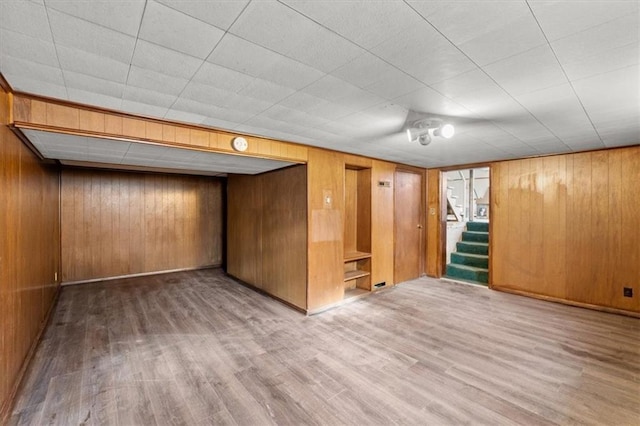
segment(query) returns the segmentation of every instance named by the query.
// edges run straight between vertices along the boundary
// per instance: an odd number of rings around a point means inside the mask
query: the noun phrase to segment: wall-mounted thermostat
[[[232,141],[232,148],[237,151],[242,152],[246,151],[248,147],[248,142],[245,138],[241,137],[235,137]]]

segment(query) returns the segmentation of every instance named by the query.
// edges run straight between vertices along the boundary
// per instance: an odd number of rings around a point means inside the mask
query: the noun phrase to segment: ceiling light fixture
[[[407,135],[410,142],[418,141],[421,144],[425,146],[431,142],[433,136],[438,136],[446,138],[450,138],[455,134],[455,129],[453,125],[448,123],[446,125],[441,119],[433,118],[426,118],[428,119],[419,120],[413,123],[412,126],[407,129]]]

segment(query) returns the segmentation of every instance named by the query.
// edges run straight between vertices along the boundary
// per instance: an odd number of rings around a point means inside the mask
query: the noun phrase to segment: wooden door
[[[418,278],[421,271],[421,259],[423,234],[422,215],[422,176],[417,173],[398,171],[395,174],[394,210],[395,214],[395,257],[394,278],[396,283]]]

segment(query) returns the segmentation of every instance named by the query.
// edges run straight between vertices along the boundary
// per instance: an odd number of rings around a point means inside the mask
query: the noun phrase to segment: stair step
[[[484,268],[480,268],[471,266],[455,264],[448,264],[446,273],[448,277],[456,278],[483,283],[488,283],[488,270]]]
[[[457,252],[484,255],[488,255],[489,249],[488,243],[471,242],[467,241],[462,241],[456,243]]]
[[[468,231],[479,232],[489,232],[489,223],[487,222],[467,222],[467,229]]]
[[[462,234],[462,241],[479,242],[488,243],[489,239],[489,235],[488,232],[480,232],[468,231],[464,231]]]
[[[482,268],[488,269],[488,255],[480,255],[476,254],[453,252],[455,253],[451,253],[451,263],[477,267]]]

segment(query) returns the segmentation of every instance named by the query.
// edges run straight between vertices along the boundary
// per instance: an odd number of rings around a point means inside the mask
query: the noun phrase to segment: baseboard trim
[[[615,314],[627,316],[636,318],[640,318],[640,312],[631,311],[608,307],[604,306],[585,303],[549,296],[529,292],[525,291],[491,285],[490,289],[507,293],[528,297],[551,302],[577,307]]]
[[[52,302],[39,328],[38,332],[29,349],[21,367],[17,375],[11,391],[9,394],[7,399],[0,408],[0,424],[7,424],[12,412],[13,407],[15,403],[15,398],[22,385],[23,380],[35,354],[36,350],[49,323],[51,321],[52,315],[58,302],[61,288],[61,285],[57,285],[55,293]]]
[[[174,269],[169,270],[155,271],[131,274],[122,275],[118,276],[106,277],[84,280],[62,282],[61,286],[67,286],[107,281],[123,279],[140,277],[172,273],[198,270],[215,268],[222,267],[222,264],[213,264],[209,265]]]

